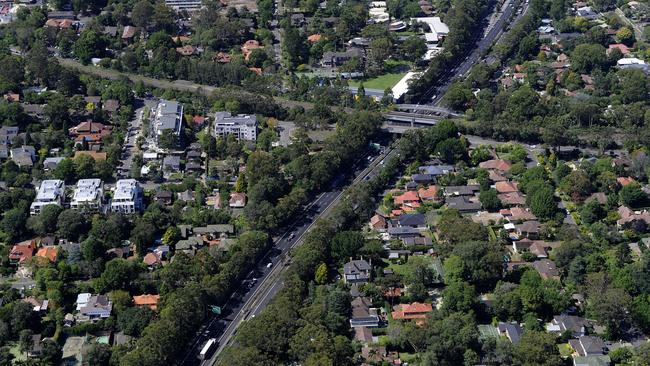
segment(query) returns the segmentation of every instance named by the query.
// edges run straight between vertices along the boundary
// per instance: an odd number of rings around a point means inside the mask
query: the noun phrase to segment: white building
[[[200,10],[203,7],[202,0],[165,0],[165,4],[170,7],[177,11],[185,10],[190,11]]]
[[[257,132],[257,120],[255,115],[245,115],[241,114],[234,116],[228,112],[216,112],[213,133],[213,137],[220,137],[224,138],[231,134],[236,136],[239,140],[254,141],[256,140]]]
[[[63,204],[65,193],[65,183],[61,180],[43,180],[37,191],[36,197],[30,207],[30,214],[35,215],[39,214],[44,206],[54,204],[61,206]]]
[[[430,30],[424,34],[425,39],[428,47],[437,47],[438,43],[449,34],[449,29],[447,25],[443,23],[440,17],[422,17],[418,18],[413,18],[410,20],[417,22],[424,23]]]
[[[139,184],[135,179],[122,179],[117,181],[111,205],[111,212],[130,214],[138,212],[142,209],[142,189]]]
[[[174,101],[160,100],[154,112],[152,124],[152,130],[157,141],[161,137],[166,130],[171,130],[175,136],[179,136],[182,128],[183,112],[183,105]]]
[[[102,203],[103,191],[103,184],[101,179],[82,179],[78,181],[70,206],[73,209],[93,211],[99,209]]]

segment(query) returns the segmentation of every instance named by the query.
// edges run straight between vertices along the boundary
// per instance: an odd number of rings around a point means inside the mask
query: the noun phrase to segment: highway
[[[483,38],[479,40],[473,51],[458,66],[453,69],[446,79],[443,77],[444,82],[438,87],[431,90],[424,98],[429,98],[430,95],[433,95],[432,99],[425,104],[434,105],[440,105],[443,96],[452,84],[455,78],[467,76],[473,65],[479,61],[485,52],[497,39],[502,33],[508,21],[513,14],[516,8],[515,4],[516,0],[508,0],[503,5],[499,12],[498,17],[492,26],[487,29],[487,32]],[[514,22],[526,12],[528,4],[525,4],[523,10],[513,22]]]
[[[303,215],[285,233],[274,239],[272,248],[258,263],[255,269],[251,271],[222,308],[222,314],[218,316],[210,316],[198,331],[196,337],[189,344],[187,352],[179,364],[188,366],[193,365],[209,366],[213,364],[220,353],[230,342],[235,334],[238,327],[242,322],[262,312],[272,299],[282,287],[282,276],[289,260],[288,252],[294,247],[301,244],[305,235],[312,227],[319,218],[327,216],[330,207],[334,206],[339,200],[345,187],[344,179],[338,179],[329,191],[320,194],[306,207]],[[392,157],[394,151],[389,149],[384,153],[374,157],[370,160],[364,159],[353,172],[354,179],[352,184],[371,179],[381,170],[383,160]],[[197,358],[202,347],[209,338],[218,338],[218,347],[210,359],[202,361]]]

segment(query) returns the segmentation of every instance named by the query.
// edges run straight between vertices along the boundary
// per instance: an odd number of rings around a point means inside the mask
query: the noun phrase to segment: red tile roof
[[[397,205],[401,205],[405,203],[418,202],[420,201],[420,199],[417,192],[413,191],[408,191],[399,196],[394,197],[394,203]]]
[[[427,317],[427,313],[433,312],[432,304],[415,302],[410,304],[399,304],[393,307],[394,311],[393,310],[392,315],[393,319],[402,320],[419,319],[423,319]]]
[[[41,248],[37,251],[36,256],[39,257],[46,258],[52,262],[55,262],[58,252],[58,248],[56,247],[51,246],[49,247],[45,247]]]
[[[160,296],[161,295],[157,295],[146,294],[142,295],[133,296],[133,301],[136,306],[148,306],[151,310],[156,311],[157,309],[157,304],[159,300]]]
[[[500,159],[494,159],[492,160],[484,161],[479,164],[479,167],[484,169],[491,170],[508,171],[511,167],[512,166],[510,162]]]

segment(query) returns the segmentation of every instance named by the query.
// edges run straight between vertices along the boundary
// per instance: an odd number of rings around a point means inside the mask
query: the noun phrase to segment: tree
[[[342,231],[344,232],[337,233],[332,240],[331,245],[331,254],[334,259],[339,260],[347,260],[351,257],[356,256],[359,250],[365,243],[365,239],[362,233],[357,231]]]
[[[616,33],[615,37],[617,41],[617,42],[625,44],[628,46],[632,46],[635,40],[634,33],[627,27],[621,27]]]
[[[555,343],[555,335],[536,331],[527,331],[522,336],[519,342],[515,347],[514,352],[514,358],[517,363],[523,366],[562,366],[563,362],[559,355],[559,351]]]
[[[605,48],[601,45],[595,44],[579,44],[574,50],[571,55],[571,67],[575,72],[588,74],[595,69],[602,69],[606,66],[608,62]]]
[[[327,266],[325,263],[321,263],[318,267],[316,271],[315,278],[316,283],[321,285],[326,283],[327,282],[327,278],[328,270]]]
[[[636,207],[644,202],[646,198],[645,194],[642,190],[639,184],[633,183],[622,187],[619,193],[619,197],[621,204],[632,207]]]
[[[140,27],[145,28],[149,25],[154,9],[150,1],[146,0],[139,0],[133,7],[131,19],[136,27]]]
[[[28,329],[24,329],[20,331],[19,336],[19,342],[20,350],[26,354],[33,348],[34,344],[33,338],[33,334],[32,330]]]
[[[101,273],[101,277],[96,280],[95,285],[96,289],[101,293],[102,293],[117,289],[126,289],[130,288],[131,283],[137,276],[140,269],[137,263],[133,261],[128,261],[121,258],[116,258],[106,263],[105,270]]]
[[[79,211],[70,209],[66,209],[61,212],[58,217],[56,226],[60,236],[71,241],[77,241],[82,233],[86,231],[87,227],[87,223],[83,215]]]
[[[427,49],[425,40],[420,37],[416,36],[412,36],[408,38],[401,44],[402,58],[409,61],[414,62],[418,61],[426,53]]]
[[[598,202],[596,199],[590,201],[583,206],[580,211],[580,216],[583,223],[587,224],[591,224],[595,222],[600,220],[606,216],[606,213],[602,206]]]
[[[108,345],[103,344],[99,343],[93,343],[84,357],[84,360],[88,362],[88,365],[108,366],[111,358],[111,352]]]
[[[560,188],[567,194],[575,201],[580,202],[586,198],[593,190],[593,185],[590,178],[588,174],[582,170],[577,170],[572,172],[564,178],[560,184]]]
[[[107,44],[102,35],[99,34],[92,30],[87,30],[82,32],[79,38],[75,43],[73,49],[75,56],[79,58],[84,63],[88,63],[92,57],[101,57],[104,55]]]
[[[445,94],[443,99],[448,106],[452,109],[462,111],[466,109],[470,103],[474,100],[474,96],[472,93],[470,88],[466,86],[462,83],[454,83]]]
[[[62,349],[60,345],[56,342],[50,339],[45,339],[47,340],[42,341],[42,349],[39,357],[41,361],[45,364],[54,365],[60,363],[62,356]]]
[[[60,214],[63,210],[61,206],[53,204],[54,205],[47,205],[43,207],[40,214],[36,216],[30,217],[27,222],[30,229],[40,236],[45,236],[43,235],[54,233],[56,229],[57,225],[57,221]]]
[[[126,334],[131,336],[138,337],[142,334],[142,332],[153,318],[154,313],[150,308],[141,306],[139,307],[130,307],[119,313],[117,323],[120,329]]]
[[[543,184],[540,188],[535,190],[527,196],[527,201],[534,215],[541,219],[546,220],[551,219],[555,214],[557,210],[557,206],[554,200],[554,193],[552,187]]]
[[[175,226],[171,226],[166,229],[166,230],[164,234],[163,233],[162,242],[166,245],[170,245],[175,244],[181,237],[181,233],[179,228]]]
[[[467,313],[473,310],[478,302],[476,293],[474,287],[467,283],[462,281],[455,281],[447,285],[443,291],[443,296],[444,300],[442,309],[450,313],[455,312]]]
[[[483,208],[490,211],[498,210],[501,206],[501,202],[498,197],[498,194],[496,190],[492,188],[481,192],[479,198]]]

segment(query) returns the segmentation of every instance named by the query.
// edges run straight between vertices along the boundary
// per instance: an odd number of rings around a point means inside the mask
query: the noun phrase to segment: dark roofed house
[[[534,239],[539,237],[541,222],[534,220],[530,220],[516,226],[517,233],[520,238],[525,238]]]
[[[540,259],[532,263],[532,265],[537,271],[543,279],[554,279],[559,280],[560,276],[559,270],[557,268],[554,262],[548,259]]]
[[[351,48],[344,52],[335,52],[329,51],[324,53],[320,64],[324,67],[331,67],[340,66],[350,60],[354,57],[363,58],[363,52],[359,49],[355,48]]]
[[[426,228],[426,218],[424,214],[404,214],[399,216],[397,220],[397,227],[407,227],[423,229]]]
[[[107,99],[103,104],[103,110],[104,110],[109,113],[113,113],[117,112],[120,107],[120,104],[118,100],[114,99]]]
[[[481,188],[477,185],[467,185],[463,186],[449,186],[443,187],[446,197],[453,196],[472,196],[476,194]]]
[[[358,260],[352,260],[344,265],[344,281],[347,283],[367,283],[370,279],[370,274],[372,267],[370,263],[362,259]]]
[[[173,194],[171,191],[166,190],[162,190],[157,192],[154,198],[154,201],[160,203],[164,205],[170,205],[172,204]]]
[[[420,230],[415,228],[407,227],[390,227],[387,231],[391,239],[418,236],[420,236]]]
[[[518,324],[514,323],[499,322],[497,328],[500,334],[507,337],[513,344],[517,344],[519,341],[523,332],[522,328]]]
[[[579,356],[593,356],[602,355],[607,352],[607,347],[604,341],[600,337],[590,336],[582,336],[577,339],[573,339],[569,340],[570,346],[577,352]]]
[[[352,315],[350,319],[350,325],[352,328],[363,327],[379,327],[379,318],[377,314],[377,310],[374,308],[372,308],[372,302],[370,298],[366,297],[356,297],[351,303],[352,311]]]
[[[474,202],[470,201],[467,197],[462,196],[460,197],[450,197],[446,199],[446,203],[448,208],[457,210],[462,213],[468,213],[477,212],[481,210],[481,202]]]
[[[593,327],[593,323],[586,319],[581,317],[569,315],[558,315],[553,317],[552,321],[545,327],[548,332],[563,333],[568,330],[572,332],[573,337],[580,337],[586,335],[587,329]]]

